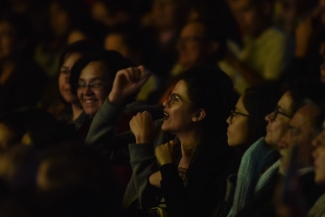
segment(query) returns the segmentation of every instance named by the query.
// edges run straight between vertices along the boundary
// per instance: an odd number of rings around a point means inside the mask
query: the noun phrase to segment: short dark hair
[[[248,119],[248,127],[247,125],[248,133],[248,138],[247,145],[250,145],[258,139],[266,135],[266,127],[267,123],[265,120],[265,116],[271,113],[274,109],[283,92],[280,84],[276,82],[259,85],[251,88],[247,88],[243,96],[243,103],[245,108],[249,114]]]
[[[286,90],[290,92],[290,95],[292,99],[291,114],[293,115],[297,110],[303,106],[304,106],[304,101],[308,99],[312,101],[314,101],[325,102],[325,84],[318,80],[301,80],[299,79],[287,85]]]
[[[72,91],[75,95],[77,91],[76,86],[77,83],[82,70],[91,62],[94,61],[98,61],[103,63],[106,67],[108,71],[107,70],[108,76],[113,82],[117,72],[122,69],[128,68],[130,67],[134,67],[134,64],[132,62],[125,58],[119,53],[115,51],[106,51],[102,50],[104,51],[91,55],[88,55],[84,56],[77,61],[72,68],[71,71],[70,83]]]
[[[70,44],[65,47],[61,53],[59,61],[59,66],[61,67],[65,60],[67,56],[68,55],[74,53],[80,53],[82,56],[87,55],[93,55],[101,51],[102,49],[92,42],[88,40],[81,40]]]

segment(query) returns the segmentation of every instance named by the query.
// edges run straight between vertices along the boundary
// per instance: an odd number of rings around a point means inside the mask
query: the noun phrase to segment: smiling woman
[[[97,55],[87,56],[82,57],[76,62],[71,71],[71,78],[70,83],[73,92],[77,94],[79,100],[86,114],[93,117],[104,102],[111,89],[114,79],[115,75],[118,70],[126,68],[133,65],[121,55],[117,52],[111,51],[103,51]]]

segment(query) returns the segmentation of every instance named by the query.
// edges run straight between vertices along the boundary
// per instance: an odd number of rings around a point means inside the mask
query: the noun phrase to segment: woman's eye
[[[179,101],[179,97],[178,96],[174,96],[174,100],[177,101]]]

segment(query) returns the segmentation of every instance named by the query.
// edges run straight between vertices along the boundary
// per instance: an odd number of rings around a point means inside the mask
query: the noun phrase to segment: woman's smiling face
[[[193,110],[190,100],[187,93],[188,88],[184,80],[180,80],[176,85],[172,93],[168,99],[163,103],[164,107],[164,120],[163,124],[161,128],[164,131],[168,131],[171,133],[177,134],[179,132],[183,132],[191,129],[193,123],[192,119],[195,114],[195,110]]]
[[[112,83],[111,79],[109,79],[109,73],[107,68],[102,62],[98,61],[91,61],[81,72],[78,82],[78,87],[77,94],[83,108],[86,114],[93,117],[104,102],[110,91]]]

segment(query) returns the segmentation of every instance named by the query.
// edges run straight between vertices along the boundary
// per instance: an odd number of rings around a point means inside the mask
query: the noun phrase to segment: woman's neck
[[[192,158],[197,147],[200,142],[201,142],[203,135],[200,131],[195,130],[187,133],[177,135],[181,143],[182,157],[191,158]]]
[[[74,121],[82,114],[83,110],[79,105],[71,103],[73,104],[71,104],[72,110],[72,121]]]

